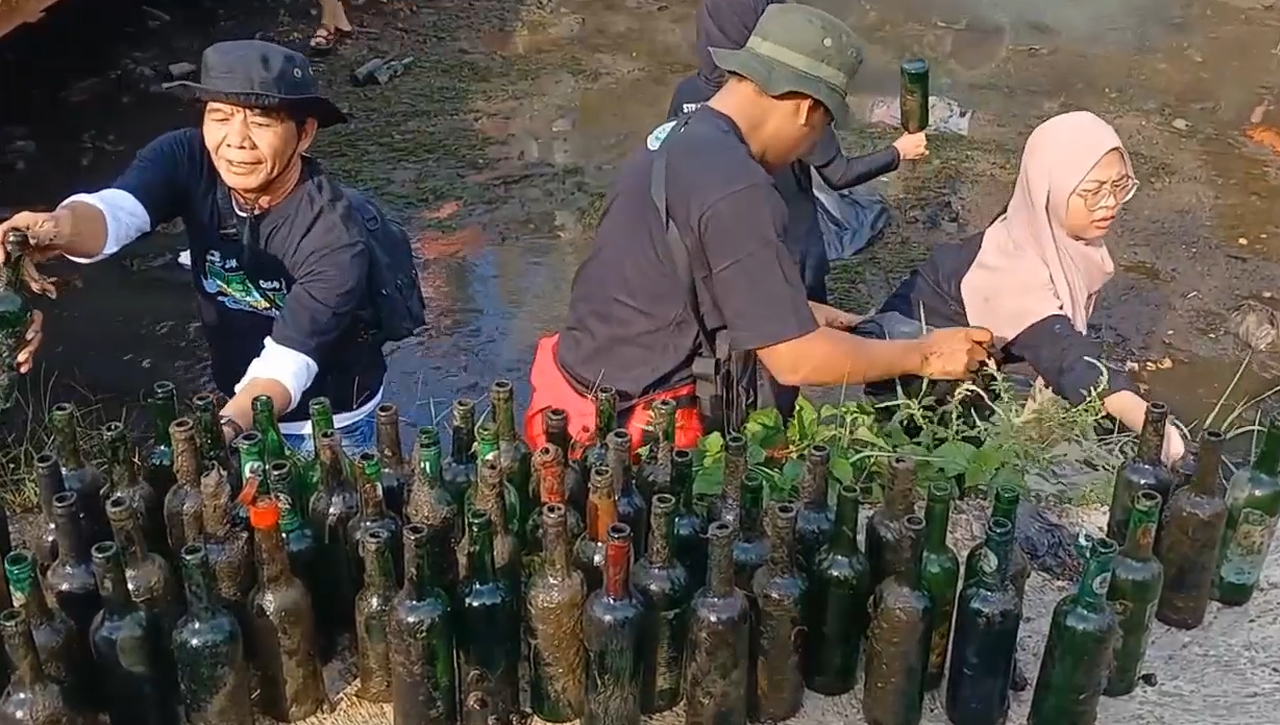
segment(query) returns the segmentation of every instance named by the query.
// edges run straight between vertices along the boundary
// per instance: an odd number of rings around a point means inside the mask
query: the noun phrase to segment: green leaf
[[[705,467],[697,472],[693,485],[693,492],[696,494],[715,494],[719,493],[722,487],[723,469],[716,467]]]
[[[699,441],[699,448],[706,453],[719,453],[723,451],[724,443],[724,439],[720,432],[712,432],[702,437]]]
[[[755,465],[762,464],[766,459],[767,455],[765,450],[761,447],[757,445],[750,445],[747,452],[748,464],[751,465]]]
[[[854,471],[853,466],[847,459],[841,458],[833,458],[830,462],[829,471],[831,476],[835,478],[842,484],[846,484],[852,482],[854,478]]]
[[[841,410],[834,406],[829,404],[824,404],[819,411],[819,420],[825,422],[832,419],[838,419],[832,422],[838,423],[839,421]]]
[[[933,461],[935,467],[944,475],[949,477],[963,475],[970,466],[977,452],[977,448],[968,442],[957,440],[952,440],[944,443],[936,448],[932,453],[932,457],[940,460]]]
[[[781,474],[783,481],[792,486],[798,485],[804,470],[804,465],[800,460],[792,458],[787,460],[783,466]]]

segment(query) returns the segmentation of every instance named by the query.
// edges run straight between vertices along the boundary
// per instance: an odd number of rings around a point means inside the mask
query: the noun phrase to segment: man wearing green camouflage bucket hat
[[[590,254],[576,273],[571,290],[568,321],[562,332],[540,340],[531,373],[533,392],[525,423],[530,445],[543,444],[542,413],[552,407],[566,410],[575,439],[590,445],[597,422],[589,393],[606,385],[618,392],[617,425],[631,430],[634,444],[640,445],[652,401],[669,398],[678,404],[676,446],[693,447],[704,430],[739,431],[756,400],[756,359],[783,385],[840,385],[882,380],[908,373],[936,379],[966,379],[986,357],[991,333],[977,328],[938,329],[914,340],[876,340],[857,337],[845,331],[860,319],[823,304],[808,302],[796,261],[784,245],[788,210],[769,173],[807,154],[828,125],[848,123],[847,89],[861,59],[852,31],[832,15],[801,4],[770,5],[742,50],[713,49],[714,59],[731,77],[704,106],[651,134],[644,149],[624,163],[612,189]]]

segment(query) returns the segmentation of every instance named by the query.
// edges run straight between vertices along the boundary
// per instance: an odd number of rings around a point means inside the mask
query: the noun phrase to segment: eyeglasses
[[[1132,177],[1125,177],[1089,189],[1077,189],[1076,194],[1083,200],[1086,210],[1091,211],[1096,211],[1111,203],[1117,206],[1124,204],[1133,198],[1139,186],[1138,180]]]

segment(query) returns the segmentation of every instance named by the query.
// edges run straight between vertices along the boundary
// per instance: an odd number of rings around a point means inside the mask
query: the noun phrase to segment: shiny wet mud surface
[[[1101,297],[1094,330],[1188,421],[1205,415],[1231,379],[1242,351],[1229,332],[1229,311],[1245,299],[1271,305],[1280,290],[1280,205],[1276,205],[1280,114],[1265,107],[1276,91],[1280,10],[1243,0],[1091,0],[1079,2],[821,0],[817,4],[848,20],[866,42],[867,58],[852,102],[865,118],[877,97],[896,93],[898,59],[920,53],[933,62],[934,92],[975,111],[968,136],[934,134],[930,159],[875,183],[899,213],[879,244],[854,262],[837,264],[831,283],[837,301],[860,312],[876,305],[933,244],[980,228],[999,211],[1012,184],[1021,143],[1035,122],[1059,111],[1088,107],[1113,122],[1127,143],[1143,185],[1108,237],[1119,273]],[[690,69],[694,0],[533,0],[435,0],[416,4],[370,0],[349,10],[361,32],[322,65],[321,77],[354,122],[323,134],[315,154],[346,181],[372,189],[416,229],[430,316],[427,332],[394,351],[387,391],[409,424],[442,418],[454,395],[482,399],[492,378],[510,377],[522,395],[535,340],[561,323],[572,278],[615,168],[662,118],[673,84]],[[313,21],[311,3],[225,4],[216,9],[114,2],[94,16],[54,17],[0,42],[0,209],[49,208],[70,193],[104,185],[145,140],[195,117],[170,99],[149,92],[170,62],[195,61],[207,41],[263,33],[289,43],[305,42]],[[169,229],[92,268],[63,265],[64,293],[46,309],[46,344],[20,404],[2,420],[6,434],[39,445],[38,419],[25,410],[72,397],[112,419],[156,379],[174,379],[187,394],[205,386],[204,346],[195,323],[189,274],[173,262],[183,243],[180,230]],[[1117,725],[1268,722],[1280,703],[1280,676],[1271,661],[1280,644],[1280,566],[1273,562],[1253,603],[1237,610],[1213,609],[1204,628],[1181,634],[1157,624],[1147,667],[1160,681],[1123,700],[1105,700],[1100,721]],[[1024,669],[1033,674],[1050,608],[1067,586],[1032,576],[1023,631]],[[386,87],[353,89],[345,76],[369,58],[413,54],[417,62]],[[809,696],[799,722],[818,724],[855,717],[856,699]],[[1278,367],[1266,353],[1256,356],[1235,396],[1266,392]],[[387,723],[385,711],[346,698],[332,722]],[[897,134],[881,126],[855,130],[844,139],[849,150],[871,151]],[[925,721],[943,722],[932,695]],[[1017,722],[1030,692],[1014,697]]]

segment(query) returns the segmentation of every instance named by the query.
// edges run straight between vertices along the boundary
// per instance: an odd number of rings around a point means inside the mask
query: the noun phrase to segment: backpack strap
[[[245,271],[245,278],[272,310],[278,312],[282,309],[273,296],[261,287],[254,276],[248,273],[248,261],[260,248],[258,241],[258,225],[254,215],[245,216],[237,213],[229,189],[219,177],[217,184],[216,197],[218,216],[218,233],[221,239],[239,241],[242,247],[241,266]]]

